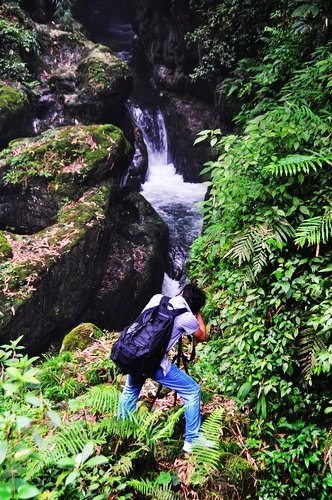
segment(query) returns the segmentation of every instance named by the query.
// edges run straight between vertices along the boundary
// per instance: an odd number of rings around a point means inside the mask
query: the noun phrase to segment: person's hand
[[[196,318],[199,324],[199,327],[194,334],[193,334],[196,340],[201,341],[205,341],[206,339],[206,326],[202,317],[202,315],[200,311],[199,310],[196,314]]]

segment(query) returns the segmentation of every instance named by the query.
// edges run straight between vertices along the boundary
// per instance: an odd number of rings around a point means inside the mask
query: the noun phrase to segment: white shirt
[[[185,308],[189,311],[175,317],[173,328],[170,340],[166,350],[166,354],[178,341],[182,335],[192,335],[199,328],[199,324],[186,301],[180,294],[170,299],[169,303],[176,309]],[[144,309],[145,310],[159,304],[163,294],[155,294],[150,300]],[[171,367],[171,363],[165,354],[161,362],[161,366],[165,377]]]

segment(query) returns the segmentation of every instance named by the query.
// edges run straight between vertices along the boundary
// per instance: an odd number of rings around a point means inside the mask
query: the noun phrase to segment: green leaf
[[[11,490],[10,486],[6,483],[2,482],[0,482],[0,496],[1,500],[11,500],[12,496],[11,494]]]
[[[281,287],[286,294],[290,289],[290,283],[286,282],[282,282],[281,285]]]
[[[93,451],[93,442],[88,442],[84,447],[81,454],[81,462],[79,463],[83,463],[92,455]]]
[[[13,378],[16,380],[22,380],[22,375],[21,371],[14,367],[8,367],[6,370],[6,374],[8,374]]]
[[[59,413],[53,410],[48,410],[47,415],[55,426],[60,427],[62,426],[62,422]]]
[[[73,470],[67,477],[65,483],[67,486],[72,483],[76,480],[79,474],[80,473],[76,470]]]
[[[88,460],[85,464],[86,467],[94,467],[94,466],[103,464],[108,463],[108,459],[106,456],[102,455],[98,455]]]
[[[22,499],[28,499],[33,498],[39,495],[41,493],[40,492],[36,486],[27,483],[18,487],[17,492],[17,498]]]
[[[8,441],[7,441],[3,440],[5,441],[0,441],[0,464],[3,463],[7,455],[8,449]],[[0,497],[1,499],[1,495]]]
[[[156,483],[161,485],[165,485],[169,484],[172,480],[172,476],[171,476],[170,472],[168,472],[162,471],[156,479]]]
[[[238,392],[237,396],[240,400],[244,400],[247,395],[250,391],[252,387],[252,383],[249,381],[247,381],[241,386]]]
[[[2,387],[5,392],[6,397],[10,397],[12,396],[19,391],[20,387],[18,383],[4,383]]]
[[[41,407],[43,404],[42,400],[34,395],[32,394],[27,393],[25,396],[25,401],[30,404],[34,406]]]
[[[75,458],[73,457],[63,457],[56,462],[57,467],[66,469],[67,468],[71,468],[75,466]]]
[[[17,416],[16,418],[16,422],[18,430],[19,430],[23,428],[29,427],[32,421],[32,419],[28,417],[22,416]]]
[[[34,453],[34,449],[32,448],[25,448],[17,451],[14,456],[14,459],[18,461],[23,460],[24,460],[29,457]]]

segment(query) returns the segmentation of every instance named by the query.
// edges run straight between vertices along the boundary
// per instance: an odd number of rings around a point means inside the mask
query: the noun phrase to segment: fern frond
[[[103,415],[108,414],[112,416],[117,415],[118,410],[119,396],[119,391],[113,386],[106,384],[95,386],[90,388],[86,394],[86,403],[91,409],[93,413],[98,413]]]
[[[109,417],[104,419],[100,422],[100,426],[101,432],[106,433],[110,437],[115,436],[120,437],[118,438],[122,440],[126,440],[136,435],[137,425],[135,419],[130,415],[124,419],[120,419],[116,416]]]
[[[225,411],[222,407],[212,412],[203,423],[201,427],[202,437],[209,441],[210,447],[204,446],[204,443],[200,444],[198,439],[197,444],[194,444],[192,456],[189,456],[187,460],[194,465],[191,471],[190,480],[193,484],[204,484],[211,473],[211,470],[219,470],[221,463],[221,458],[223,454],[220,445],[220,440],[222,428],[225,417]]]
[[[225,257],[231,256],[238,261],[238,265],[241,266],[242,263],[250,261],[254,249],[253,240],[252,234],[250,232],[244,234],[237,238],[233,247],[226,253]]]
[[[315,330],[309,327],[301,331],[298,341],[299,343],[299,348],[298,355],[302,374],[305,380],[309,380],[312,376],[316,365],[316,356],[317,352],[326,347],[325,343]]]
[[[36,460],[31,460],[28,465],[27,472],[27,477],[31,478],[36,474],[42,471],[44,468],[57,463],[62,458],[75,455],[81,452],[83,448],[87,443],[92,441],[92,437],[90,432],[88,432],[87,427],[84,421],[77,421],[79,422],[70,423],[61,427],[45,441],[46,448],[40,451]]]
[[[133,467],[133,461],[136,457],[137,456],[137,452],[135,453],[128,453],[120,457],[116,464],[114,464],[113,469],[115,473],[118,473],[122,475],[129,476],[129,475],[132,471]]]
[[[182,407],[172,414],[169,414],[166,422],[163,421],[159,426],[155,428],[152,437],[151,436],[153,442],[154,440],[156,443],[162,439],[168,438],[169,437],[173,434],[175,425],[176,425],[184,411],[184,407]]]
[[[306,243],[309,245],[318,245],[321,243],[325,243],[331,238],[332,234],[332,210],[329,206],[325,211],[324,215],[312,217],[307,219],[302,222],[295,232],[295,243],[303,247]]]
[[[240,266],[245,262],[249,263],[249,272],[253,281],[261,271],[268,263],[270,256],[273,255],[272,248],[272,244],[273,240],[280,242],[286,242],[294,233],[293,229],[286,219],[278,219],[272,224],[263,223],[257,226],[251,226],[243,232],[240,236],[235,239],[234,244],[230,250],[225,254],[225,258],[230,256]]]
[[[220,440],[222,426],[225,420],[225,412],[224,408],[218,408],[212,412],[202,424],[201,428],[203,436],[207,439],[217,442]]]
[[[316,172],[318,168],[322,168],[326,164],[332,166],[332,157],[331,155],[297,154],[293,154],[281,159],[271,163],[263,169],[263,172],[274,175],[278,177],[285,176],[293,176],[301,173],[304,174],[308,174],[312,171]]]
[[[148,479],[144,479],[138,480],[134,479],[127,482],[127,484],[133,488],[137,492],[143,495],[147,498],[151,497],[155,499],[162,500],[174,500],[177,498],[174,493],[170,489],[170,485],[164,485],[161,487],[157,484]]]

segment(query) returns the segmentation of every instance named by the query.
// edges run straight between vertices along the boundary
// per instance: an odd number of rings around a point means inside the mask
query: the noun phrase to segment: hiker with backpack
[[[194,284],[186,284],[180,293],[172,298],[166,298],[159,294],[153,296],[136,321],[122,332],[119,339],[113,348],[111,358],[128,374],[124,388],[119,400],[119,417],[124,418],[135,409],[141,389],[148,376],[160,384],[178,393],[183,399],[185,403],[185,439],[183,451],[188,452],[192,450],[194,443],[202,439],[199,435],[201,422],[200,409],[200,386],[188,374],[181,370],[167,358],[166,354],[183,336],[192,335],[198,341],[206,341],[206,327],[201,313],[201,309],[205,303],[205,293]],[[131,334],[136,328],[136,333]],[[159,336],[159,340],[155,338]]]

